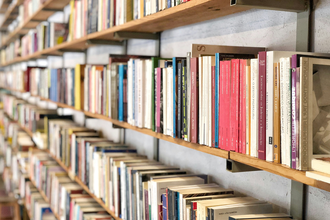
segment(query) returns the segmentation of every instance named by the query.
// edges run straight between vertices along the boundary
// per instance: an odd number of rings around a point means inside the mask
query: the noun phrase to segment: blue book
[[[176,57],[173,57],[172,61],[173,71],[173,138],[177,137],[176,136],[176,121],[177,117],[176,112],[177,106],[176,102],[177,104],[177,85],[176,81],[177,83],[176,77],[177,79],[177,64]]]
[[[124,115],[126,115],[127,115],[127,111],[126,114],[125,114],[124,109],[124,79],[127,79],[127,66],[126,64],[123,64],[119,65],[119,101],[118,110],[119,118],[118,116],[119,121],[124,121]]]
[[[215,115],[215,136],[214,134],[215,142],[215,147],[218,148],[219,148],[219,83],[220,65],[220,58],[219,53],[216,53],[215,56],[216,63],[215,64]]]
[[[171,6],[171,0],[167,0],[167,8],[170,8]]]
[[[180,203],[179,202],[180,194],[181,193],[177,192],[176,193],[177,197],[176,195],[177,210],[176,215],[177,213],[177,219],[180,220],[180,213],[179,215],[180,211]]]
[[[44,215],[46,215],[52,213],[52,211],[49,207],[47,208],[41,208],[41,213],[40,220],[42,220]]]
[[[167,219],[167,203],[166,205],[167,201],[166,193],[165,193],[163,194],[162,195],[162,203],[163,209],[162,214],[163,212],[163,218],[164,220]]]
[[[107,23],[107,28],[110,28],[111,26],[110,22],[111,18],[110,19],[111,15],[110,12],[111,14],[110,10],[111,12],[111,0],[108,0],[108,5],[107,16],[108,14]]]

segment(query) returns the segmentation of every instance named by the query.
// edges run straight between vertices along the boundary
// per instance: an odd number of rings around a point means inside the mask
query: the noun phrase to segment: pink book
[[[92,91],[92,85],[91,87],[92,83],[92,79],[91,68],[88,68],[89,73],[88,71],[89,78],[88,81],[89,79],[88,83],[89,83],[88,87],[90,88],[88,90],[89,94],[89,102],[88,111],[91,112],[92,100],[93,100],[91,89]]]
[[[246,88],[246,70],[247,60],[243,60],[241,61],[242,67],[241,71],[242,73],[242,89],[242,93],[241,97],[242,101],[242,106],[240,112],[242,112],[241,129],[241,144],[240,153],[246,154]]]
[[[224,87],[225,69],[225,61],[220,61],[219,86],[219,148],[221,149],[225,149],[224,138],[224,118],[223,116],[225,111],[224,106]]]
[[[211,123],[212,121],[211,128],[211,133],[212,131],[211,138],[212,141],[211,146],[214,147],[215,147],[215,125],[214,121],[215,117],[215,66],[212,66],[211,77],[211,108],[212,106],[211,113],[212,113],[211,118],[212,118]]]
[[[70,215],[69,219],[72,220],[73,220],[73,213],[74,205],[74,201],[72,200],[70,204],[70,211],[69,215],[70,213],[69,217]]]
[[[225,61],[226,66],[225,69],[226,73],[225,78],[225,98],[224,96],[225,102],[225,108],[224,117],[223,115],[225,122],[225,150],[231,151],[230,150],[230,87],[231,69],[231,61]]]
[[[156,68],[156,101],[156,131],[160,133],[161,131],[161,127],[160,123],[161,119],[160,120],[161,114],[160,116],[161,100],[161,68]]]
[[[198,77],[198,58],[192,56],[191,61],[191,108],[191,142],[193,143],[197,143],[198,141],[198,102],[199,104],[198,99]]]
[[[263,52],[259,52],[259,97],[258,122],[258,158],[264,160],[266,160],[266,54],[267,56],[266,51],[261,51]]]
[[[232,66],[231,73],[231,78],[230,83],[231,81],[230,90],[230,150],[238,152],[238,117],[239,97],[239,62],[241,62],[237,59],[233,59],[231,62],[231,68]]]

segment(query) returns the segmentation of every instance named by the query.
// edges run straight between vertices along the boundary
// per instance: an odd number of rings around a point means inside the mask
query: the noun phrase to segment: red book
[[[211,119],[212,124],[211,133],[212,131],[211,138],[212,141],[211,146],[214,147],[215,147],[215,125],[214,121],[215,117],[215,66],[212,66],[211,73],[211,87],[212,85],[211,92],[211,113],[212,121]]]
[[[225,97],[224,95],[225,103],[225,110],[224,114],[225,128],[225,150],[231,151],[230,150],[230,87],[231,69],[231,61],[225,61],[225,73],[226,71],[225,78],[225,83],[224,81],[225,87]]]
[[[219,148],[221,149],[225,149],[224,138],[224,114],[225,110],[224,105],[224,97],[225,91],[224,87],[225,71],[225,61],[220,61],[219,76],[219,130]]]
[[[259,97],[258,122],[259,127],[258,130],[258,158],[264,160],[266,160],[266,51],[261,51],[263,52],[259,52]]]
[[[162,205],[158,205],[158,220],[163,220],[163,209]]]
[[[198,58],[194,57],[192,57],[190,62],[191,66],[190,65],[191,73],[191,121],[191,142],[193,143],[197,143],[198,141],[198,121],[199,123],[198,116],[198,106],[199,100],[198,93],[199,89],[198,88],[199,84],[198,73]]]
[[[241,133],[240,138],[241,142],[240,153],[246,154],[246,88],[246,70],[247,60],[241,60],[241,77],[242,81],[241,88],[241,95],[242,105],[240,109],[241,115]]]
[[[233,59],[232,61],[231,59],[231,65],[232,69],[231,70],[230,91],[230,150],[238,152],[238,117],[239,97],[239,62],[241,62],[237,59]]]

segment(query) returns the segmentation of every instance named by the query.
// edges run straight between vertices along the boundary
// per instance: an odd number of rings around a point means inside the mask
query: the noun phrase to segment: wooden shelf
[[[23,2],[23,0],[18,0],[15,5],[7,6],[10,8],[7,8],[5,13],[3,21],[0,27],[1,30],[5,30],[9,25],[12,21],[16,19],[18,15],[18,6],[22,4]]]
[[[43,191],[39,189],[34,181],[35,180],[30,179],[32,178],[30,176],[29,178],[35,187],[36,187],[43,198],[49,205],[49,206],[53,213],[56,218],[56,219],[60,220],[60,218],[57,213],[54,212],[49,201],[49,200]],[[29,215],[29,216],[31,220],[31,217],[29,211],[27,211]]]
[[[11,0],[3,0],[3,2],[1,6],[0,7],[0,13],[1,13],[5,12],[8,8],[11,2]]]
[[[15,40],[17,35],[22,34],[26,34],[30,28],[31,29],[36,28],[40,21],[45,21],[52,15],[57,11],[54,11],[57,10],[61,10],[70,3],[70,0],[48,0],[43,4],[42,4],[39,8],[34,14],[24,21],[22,25],[18,27],[12,32],[10,33],[2,46],[3,46],[7,45]],[[45,9],[56,9],[53,11],[45,10],[44,10]]]
[[[69,42],[65,42],[54,47],[39,51],[28,56],[20,57],[6,63],[1,66],[6,66],[25,61],[41,57],[44,55],[59,55],[58,50],[63,49],[76,49],[83,50],[92,45],[87,45],[87,40],[124,40],[122,39],[114,39],[114,33],[122,31],[150,33],[154,33],[200,22],[240,12],[250,9],[244,7],[234,6],[230,6],[229,0],[192,0],[179,5],[136,20],[130,21],[122,25],[117,26],[98,32],[93,33],[78,39],[73,40]],[[63,0],[59,1],[53,0],[48,0],[43,6],[20,27],[10,34],[4,44],[7,45],[15,39],[14,37],[18,34],[22,34],[27,33],[27,30],[22,28],[34,28],[39,24],[31,21],[36,19],[41,20],[45,20],[51,15],[47,14],[43,14],[42,8],[51,8],[50,6],[54,7],[55,2],[58,2],[57,8],[63,8],[64,3],[69,3],[69,0]]]
[[[105,120],[111,122],[116,125],[120,127],[133,130],[153,137],[170,142],[176,144],[196,150],[202,152],[223,158],[228,159],[229,157],[229,152],[227,151],[216,148],[212,148],[204,145],[196,144],[182,140],[184,139],[174,138],[170,136],[155,132],[149,129],[136,127],[137,126],[133,126],[126,122],[122,122],[117,120],[112,119],[106,116],[85,111],[78,110],[73,107],[72,106],[61,103],[55,102],[51,100],[43,98],[41,98],[41,100],[51,102],[62,108],[68,108],[73,109],[73,110],[82,112],[86,115],[93,118]]]
[[[117,217],[116,217],[115,213],[110,210],[101,199],[97,198],[82,181],[76,176],[74,179],[90,196],[106,210],[113,218],[117,220],[121,220],[121,218]],[[65,172],[69,173],[69,170],[60,159],[56,158],[55,156],[51,154],[49,150],[37,149],[35,150],[40,150],[45,152],[49,154],[65,171]],[[31,138],[33,137],[33,133],[28,129],[24,127],[18,123],[18,124],[22,130],[23,129]],[[48,199],[44,193],[44,192],[38,189],[45,201],[49,203],[48,200]],[[57,219],[60,219],[57,215],[53,212]],[[36,186],[35,182],[32,181],[30,177],[29,177],[33,184]]]

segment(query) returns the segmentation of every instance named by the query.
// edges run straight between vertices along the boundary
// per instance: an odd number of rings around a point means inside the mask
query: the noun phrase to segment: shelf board
[[[29,177],[30,180],[33,184],[38,190],[41,195],[45,201],[49,204],[49,206],[53,213],[56,218],[56,219],[60,220],[60,218],[57,213],[54,212],[49,202],[49,200],[43,191],[37,187],[36,183],[31,179],[33,178]],[[31,217],[29,211],[27,211],[29,215],[29,216],[31,220]]]
[[[3,0],[3,2],[0,7],[0,13],[1,13],[5,12],[8,8],[11,2],[11,0]]]
[[[7,45],[15,40],[17,35],[20,34],[26,34],[28,31],[28,29],[32,29],[34,28],[40,23],[39,20],[46,21],[49,17],[55,13],[55,11],[46,11],[42,9],[52,9],[61,10],[70,3],[70,0],[60,0],[62,1],[56,0],[48,0],[43,4],[42,4],[36,12],[23,22],[23,24],[15,29],[14,31],[9,34],[3,45]]]
[[[117,217],[116,217],[115,213],[110,210],[101,199],[97,198],[82,181],[76,176],[74,179],[90,196],[106,210],[113,218],[117,220],[121,220],[121,218]],[[34,149],[36,150],[43,151],[49,154],[65,171],[65,172],[69,173],[69,170],[60,159],[56,158],[55,156],[51,154],[49,150],[38,149]],[[31,138],[33,137],[33,133],[28,129],[24,127],[18,123],[18,124],[22,130],[23,129]],[[39,191],[45,201],[49,203],[48,199],[44,193],[44,192],[40,190],[36,187]],[[56,218],[60,220],[59,216],[55,215],[55,213],[53,212],[56,217]],[[30,179],[33,183],[36,186],[35,181],[34,183],[30,177],[29,176]]]
[[[151,15],[146,16],[140,19],[130,21],[124,24],[117,26],[98,32],[93,33],[78,39],[73,40],[69,42],[65,42],[54,47],[39,51],[31,55],[17,58],[2,65],[5,66],[19,62],[26,61],[33,58],[37,58],[45,54],[58,53],[58,49],[78,49],[83,50],[90,46],[86,44],[87,40],[123,40],[114,38],[114,33],[122,31],[132,32],[155,33],[204,21],[248,10],[249,8],[234,6],[230,6],[229,0],[192,0],[176,6],[169,8]],[[46,20],[50,15],[42,13],[42,8],[52,8],[50,7],[62,8],[69,3],[69,0],[62,1],[48,0],[35,14],[25,21],[23,25],[10,34],[4,44],[7,45],[14,40],[16,35],[24,32],[23,28],[35,28],[39,24],[31,21],[36,19],[41,20]]]
[[[330,192],[330,184],[310,178],[306,177],[306,172],[292,169],[284,165],[266,161],[247,155],[235,152],[230,152],[229,156],[231,160],[232,160],[251,166],[280,176],[303,183],[307,185],[311,186],[328,191]]]
[[[2,30],[8,27],[11,22],[17,18],[18,14],[18,6],[22,4],[23,2],[23,0],[18,0],[15,5],[9,5],[7,6],[3,21],[0,27]]]
[[[147,135],[179,145],[199,151],[226,159],[230,158],[229,157],[229,152],[227,151],[216,148],[212,148],[207,146],[193,143],[182,140],[184,139],[174,138],[172,137],[164,134],[155,132],[149,129],[136,127],[137,126],[133,126],[126,122],[122,122],[117,120],[112,119],[106,116],[85,111],[78,110],[71,106],[61,103],[55,102],[51,100],[43,98],[41,98],[41,100],[50,102],[54,103],[58,106],[63,108],[67,108],[82,112],[86,115],[93,118],[105,120],[111,122],[116,125],[120,127],[133,130]]]

